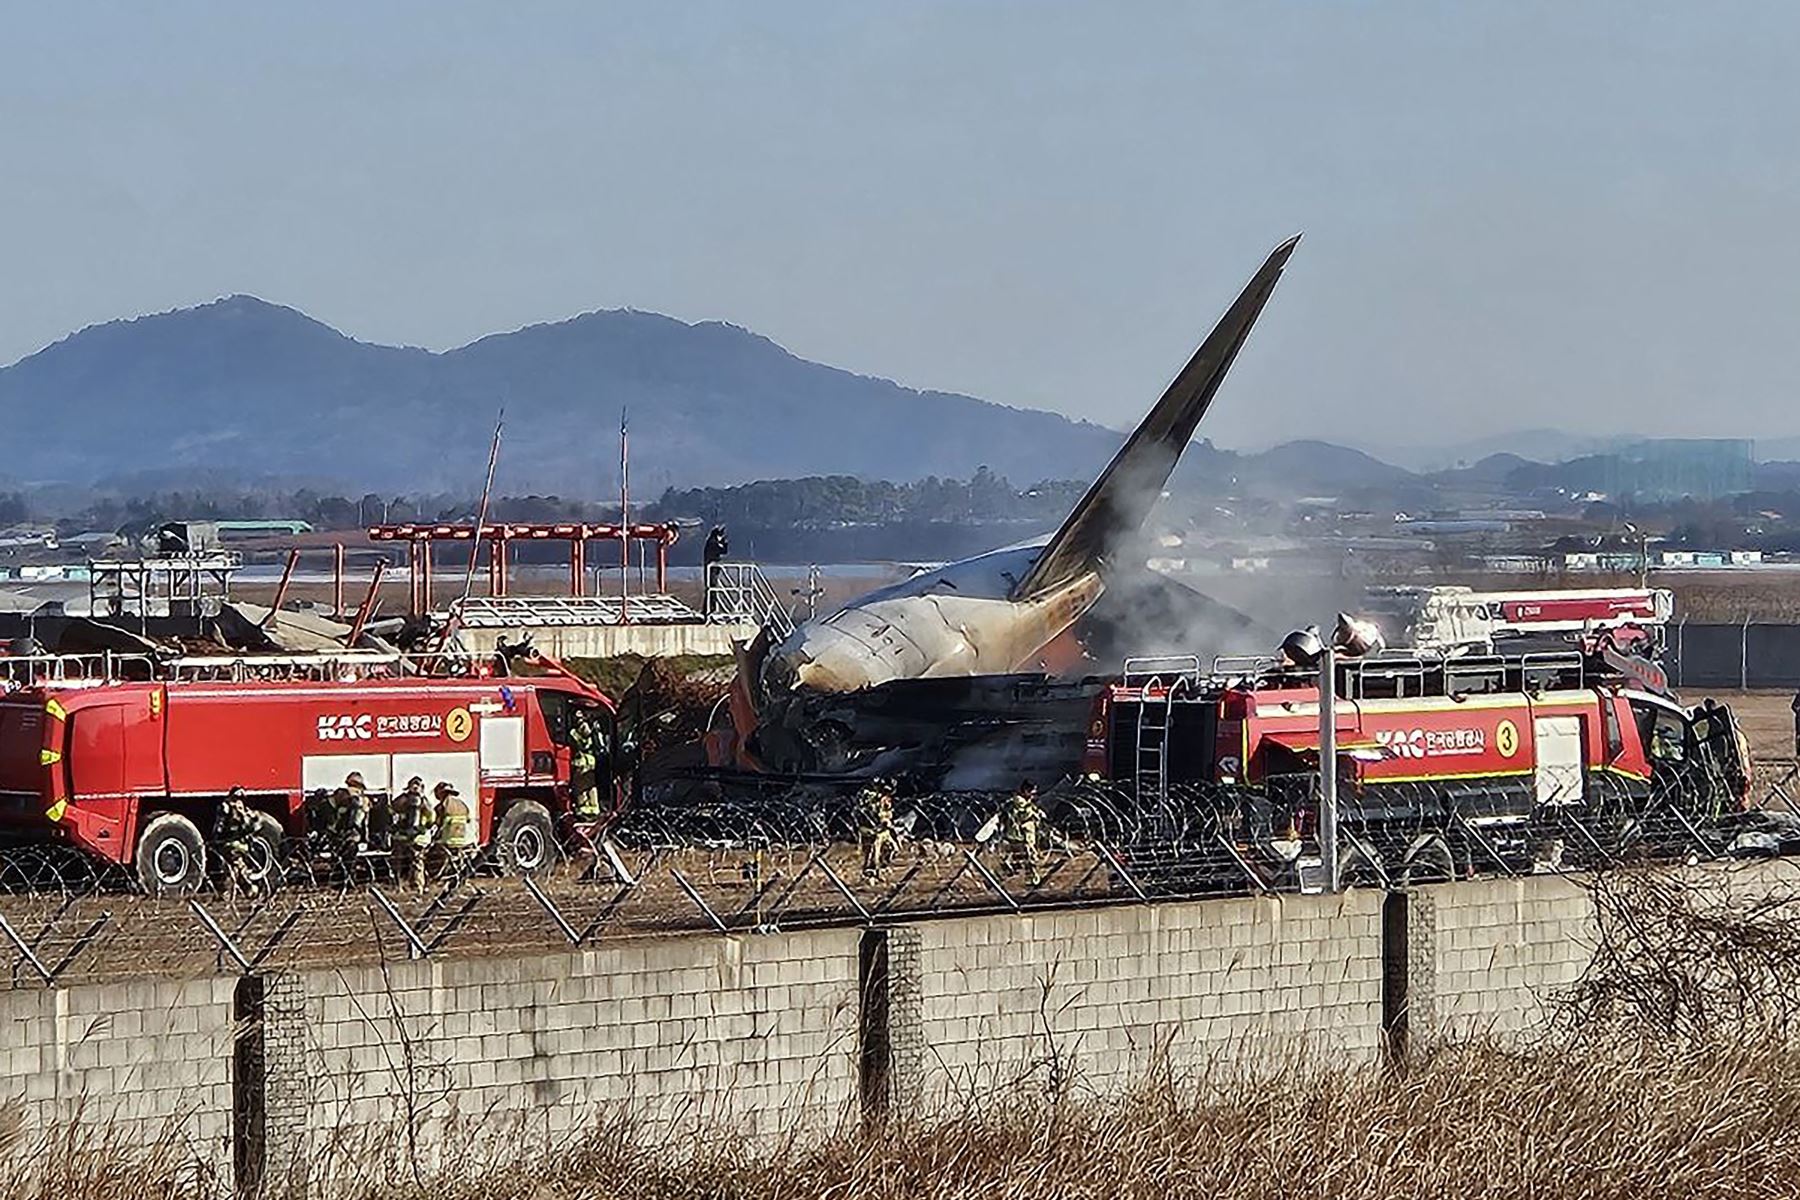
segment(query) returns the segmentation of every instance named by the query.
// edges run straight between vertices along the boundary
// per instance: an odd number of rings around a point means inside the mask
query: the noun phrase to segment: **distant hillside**
[[[1314,488],[1332,491],[1393,486],[1413,478],[1410,472],[1381,461],[1361,451],[1315,440],[1298,440],[1279,445],[1259,455],[1247,457],[1256,472],[1270,482],[1289,481],[1293,484],[1305,483]]]
[[[1121,436],[1103,427],[945,393],[923,392],[799,359],[766,338],[723,323],[690,324],[642,311],[608,311],[492,336],[444,353],[360,343],[292,309],[236,295],[204,306],[90,327],[0,371],[0,413],[33,454],[8,468],[20,481],[173,478],[194,467],[250,478],[301,478],[344,489],[407,493],[468,488],[480,477],[496,407],[508,409],[500,485],[503,490],[602,496],[616,487],[620,411],[630,410],[634,480],[641,488],[836,473],[905,481],[932,475],[967,477],[983,464],[1015,480],[1089,477],[1107,460]]]
[[[1574,458],[1604,453],[1642,438],[1636,435],[1588,436],[1552,429],[1528,429],[1464,441],[1437,445],[1397,445],[1384,443],[1379,448],[1384,459],[1415,471],[1438,472],[1476,464],[1497,455],[1505,455],[1545,464],[1555,464]]]

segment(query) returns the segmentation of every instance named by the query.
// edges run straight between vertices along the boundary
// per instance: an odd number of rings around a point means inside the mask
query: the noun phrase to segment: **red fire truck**
[[[242,786],[260,817],[254,857],[273,872],[281,845],[306,834],[308,802],[359,775],[376,806],[418,775],[430,793],[440,782],[454,786],[476,814],[481,844],[494,846],[504,866],[523,872],[548,863],[571,808],[569,729],[578,710],[593,722],[602,748],[615,746],[613,705],[601,693],[568,673],[518,676],[477,667],[455,674],[421,674],[399,656],[348,656],[306,658],[189,659],[159,671],[109,671],[95,679],[58,669],[0,696],[0,831],[13,839],[54,839],[132,870],[150,892],[192,891],[207,877],[210,836],[219,804],[230,788]],[[600,778],[616,787],[621,762],[602,763]]]
[[[1745,805],[1751,782],[1747,745],[1728,709],[1710,702],[1688,709],[1607,669],[1606,661],[1577,651],[1509,656],[1381,654],[1337,665],[1335,719],[1340,819],[1352,835],[1345,875],[1387,879],[1443,878],[1485,868],[1529,869],[1574,823],[1618,843],[1659,813],[1671,824],[1704,824]],[[1190,659],[1137,662],[1099,696],[1091,723],[1082,770],[1145,803],[1182,792],[1212,808],[1220,832],[1278,865],[1316,825],[1321,693],[1317,675],[1265,660],[1220,660],[1209,673]]]

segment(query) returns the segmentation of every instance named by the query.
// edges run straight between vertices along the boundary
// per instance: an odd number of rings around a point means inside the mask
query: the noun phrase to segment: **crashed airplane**
[[[981,690],[972,680],[1047,669],[1045,650],[1099,602],[1121,551],[1140,531],[1299,242],[1298,234],[1275,249],[1057,531],[1047,540],[1005,548],[930,570],[855,600],[825,617],[804,623],[776,646],[754,646],[741,659],[734,716],[740,731],[739,764],[759,759],[791,769],[850,767],[843,753],[818,754],[823,729],[846,733],[843,718],[822,716],[834,697],[847,698],[878,690],[881,707],[913,707],[891,690],[906,681],[972,681],[958,691]]]

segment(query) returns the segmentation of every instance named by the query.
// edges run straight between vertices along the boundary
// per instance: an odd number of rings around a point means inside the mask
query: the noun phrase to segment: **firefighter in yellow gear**
[[[423,778],[415,776],[408,780],[404,788],[390,803],[392,818],[392,848],[396,877],[404,877],[413,890],[422,892],[426,880],[428,855],[437,825],[437,816],[434,802],[426,796]]]
[[[473,860],[479,837],[474,811],[449,782],[439,782],[433,789],[437,804],[436,817],[436,839],[443,852],[446,871],[454,875],[461,874]]]
[[[882,878],[893,859],[896,847],[894,816],[895,797],[892,782],[878,777],[857,792],[855,807],[858,837],[862,855],[862,869],[864,880],[873,882]]]
[[[248,804],[245,790],[240,786],[232,786],[215,814],[214,839],[226,868],[228,884],[234,891],[242,886],[254,894],[262,891],[257,878],[259,865],[256,861],[256,834],[258,829],[255,811]],[[263,864],[267,868],[272,868],[272,864]]]
[[[601,805],[598,781],[598,771],[600,735],[587,713],[577,710],[574,715],[569,732],[571,775],[570,787],[572,812],[577,820],[583,822],[598,821],[601,815]]]
[[[1004,846],[1003,863],[1007,872],[1017,872],[1022,866],[1029,869],[1029,880],[1034,887],[1041,881],[1041,852],[1040,831],[1045,815],[1038,802],[1038,789],[1033,781],[1025,779],[1005,801],[999,814],[1000,832]]]

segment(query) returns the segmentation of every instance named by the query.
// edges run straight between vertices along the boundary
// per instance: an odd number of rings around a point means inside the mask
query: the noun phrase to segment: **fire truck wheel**
[[[199,889],[205,879],[206,851],[199,829],[187,818],[178,813],[157,813],[146,823],[138,840],[135,861],[136,874],[142,887],[152,895],[193,892]]]
[[[552,819],[546,807],[537,801],[517,801],[505,811],[495,836],[501,864],[507,872],[515,874],[532,874],[550,866],[555,850]]]
[[[1428,883],[1449,882],[1456,877],[1455,860],[1450,847],[1439,834],[1425,834],[1417,838],[1409,848],[1401,872],[1400,883],[1404,886]]]

